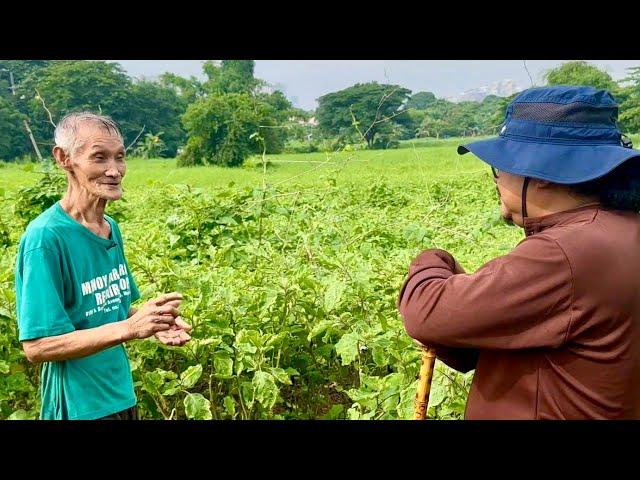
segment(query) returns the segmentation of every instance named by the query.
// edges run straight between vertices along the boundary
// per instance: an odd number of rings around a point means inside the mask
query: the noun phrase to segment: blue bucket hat
[[[470,152],[497,169],[516,175],[540,179],[562,184],[575,184],[595,179],[604,175],[631,158],[640,156],[640,151],[633,149],[631,143],[617,128],[618,106],[609,92],[585,86],[553,86],[528,89],[520,93],[509,105],[498,137],[459,146],[457,151],[460,155]]]

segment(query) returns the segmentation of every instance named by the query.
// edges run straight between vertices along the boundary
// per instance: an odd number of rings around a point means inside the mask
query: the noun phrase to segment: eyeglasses
[[[493,166],[491,166],[491,170],[494,178],[495,179],[499,178],[500,172],[501,171]]]

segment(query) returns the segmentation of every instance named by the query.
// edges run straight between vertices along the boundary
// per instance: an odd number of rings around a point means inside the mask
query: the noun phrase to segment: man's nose
[[[122,173],[120,169],[114,164],[111,164],[105,172],[105,175],[111,177],[121,177]]]

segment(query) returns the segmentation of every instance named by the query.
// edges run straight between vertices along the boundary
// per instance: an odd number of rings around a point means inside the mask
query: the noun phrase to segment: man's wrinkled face
[[[513,175],[503,171],[495,170],[494,174],[494,180],[496,183],[501,206],[501,214],[507,223],[514,223],[521,227],[523,226],[522,213],[522,190],[524,177]],[[497,173],[497,179],[495,176]]]
[[[120,199],[123,193],[121,183],[126,171],[125,158],[125,149],[121,138],[108,130],[94,125],[84,125],[79,128],[75,151],[70,155],[69,170],[83,189],[92,196],[111,201]]]

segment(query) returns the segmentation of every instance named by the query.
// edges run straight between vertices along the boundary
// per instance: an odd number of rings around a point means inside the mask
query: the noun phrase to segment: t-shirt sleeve
[[[118,243],[122,253],[127,271],[129,279],[130,288],[131,294],[131,304],[138,300],[141,296],[136,282],[134,278],[127,260],[124,249],[124,244],[121,233],[119,227],[115,221],[109,217],[115,241]]]
[[[138,300],[141,296],[139,290],[132,274],[128,265],[127,263],[126,267],[128,272],[130,285],[131,295],[131,303],[132,303]],[[126,263],[126,258],[125,261]]]
[[[17,311],[19,335],[19,341],[31,340],[44,337],[60,335],[74,331],[75,328],[64,307],[64,282],[60,258],[56,252],[44,247],[26,251],[19,260],[16,283],[17,295]]]

